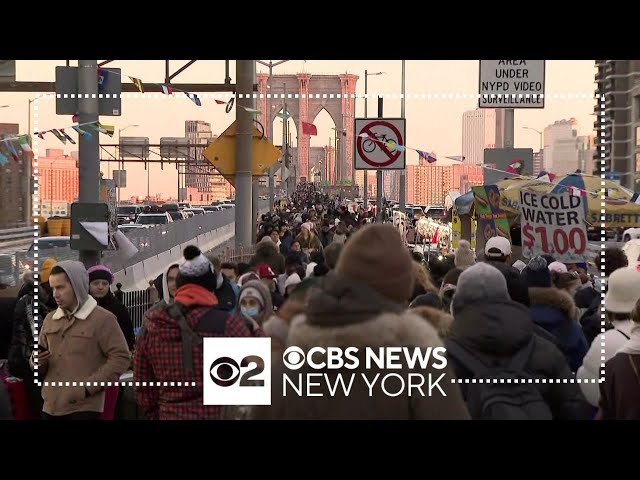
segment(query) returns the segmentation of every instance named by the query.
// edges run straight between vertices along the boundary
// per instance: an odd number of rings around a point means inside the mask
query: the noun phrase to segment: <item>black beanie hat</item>
[[[548,268],[546,260],[540,256],[535,256],[530,261],[528,265],[522,270],[521,277],[522,279],[529,288],[534,287],[548,288],[552,286],[552,282],[551,273]]]
[[[211,263],[202,253],[198,247],[191,245],[185,248],[183,253],[184,257],[184,261],[180,264],[178,274],[176,280],[176,284],[178,288],[186,284],[196,284],[212,292],[216,289],[216,277]]]

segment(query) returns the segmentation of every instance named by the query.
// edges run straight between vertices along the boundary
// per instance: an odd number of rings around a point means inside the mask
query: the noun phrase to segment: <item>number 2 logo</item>
[[[264,370],[264,361],[260,356],[254,355],[250,355],[243,358],[239,364],[232,357],[221,357],[215,360],[211,365],[209,372],[210,377],[215,384],[222,387],[229,387],[235,385],[240,380],[239,386],[264,386],[264,380],[254,380],[255,377],[261,374]],[[253,367],[242,372],[242,369],[251,366],[253,363]]]

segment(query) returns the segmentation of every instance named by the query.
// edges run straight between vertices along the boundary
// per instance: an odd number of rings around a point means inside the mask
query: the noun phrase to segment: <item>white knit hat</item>
[[[288,287],[297,285],[302,282],[300,277],[297,273],[293,273],[293,274],[289,276],[285,282],[285,292],[287,291]]]
[[[608,279],[608,289],[604,301],[606,310],[613,313],[631,313],[640,297],[640,288],[638,288],[640,281],[640,266],[635,265],[618,269],[612,272]]]
[[[622,249],[627,257],[629,265],[634,265],[639,262],[640,252],[640,239],[632,239],[627,242]]]
[[[551,272],[562,273],[567,273],[568,271],[567,266],[563,263],[556,261],[555,261],[550,264],[549,264],[548,268]]]
[[[454,266],[463,269],[468,267],[474,264],[476,260],[476,257],[474,252],[471,248],[470,242],[462,238],[459,242],[459,246],[454,255]]]
[[[317,264],[316,262],[311,262],[307,265],[306,270],[306,277],[308,277],[313,276],[314,270],[314,269]]]

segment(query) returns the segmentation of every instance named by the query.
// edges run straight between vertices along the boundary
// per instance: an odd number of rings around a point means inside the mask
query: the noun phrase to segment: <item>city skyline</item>
[[[435,152],[438,156],[437,166],[451,164],[443,157],[462,154],[462,115],[477,106],[478,80],[478,61],[406,61],[406,94],[439,94],[430,100],[410,98],[406,99],[407,147]],[[541,130],[558,120],[576,118],[579,136],[593,134],[594,84],[595,61],[547,61],[545,109],[516,109],[515,114],[515,146],[538,150],[539,136],[523,126]],[[101,144],[118,143],[117,130],[128,125],[140,125],[126,130],[123,136],[149,137],[151,143],[159,143],[159,138],[166,136],[184,137],[184,120],[201,120],[211,124],[213,134],[221,134],[235,119],[235,108],[228,114],[211,99],[202,98],[202,107],[198,107],[185,96],[179,93],[174,99],[159,95],[157,99],[127,98],[122,101],[123,116],[117,117],[101,117],[101,122],[116,127],[114,138],[100,135]],[[401,94],[401,61],[314,61],[291,61],[273,69],[274,75],[306,72],[313,75],[348,72],[359,76],[355,92],[364,94],[364,71],[387,73],[368,77],[368,93]],[[0,111],[0,120],[5,123],[19,123],[21,132],[26,132],[28,101],[37,95],[2,92],[0,103],[10,105]],[[224,61],[199,61],[173,80],[176,82],[223,83]],[[161,61],[136,62],[130,61],[115,61],[111,66],[121,68],[123,75],[131,75],[148,82],[162,82],[165,68]],[[53,81],[55,77],[55,65],[65,65],[65,60],[55,61],[17,61],[17,80]],[[55,116],[55,100],[47,98],[37,101],[37,117],[32,115],[32,130],[72,126],[71,116]],[[176,188],[176,167],[166,165],[163,172],[158,165],[151,168],[151,182],[156,191],[171,195]],[[324,109],[313,121],[319,134],[311,137],[311,147],[331,144],[334,122]],[[122,191],[123,197],[146,193],[146,172],[143,165],[127,165],[130,186]],[[64,145],[49,134],[44,140],[38,140],[39,154],[47,148],[63,148],[66,154],[78,147],[73,145]],[[384,113],[386,117],[400,116],[400,98],[384,101]],[[276,146],[282,135],[282,122],[276,121],[273,128]],[[356,99],[356,116],[364,117],[364,99]],[[418,164],[418,154],[410,149],[407,155],[408,164]],[[368,112],[371,117],[376,113],[376,100],[369,100]],[[112,161],[110,169],[105,163],[100,167],[107,177],[116,165]],[[297,128],[292,122],[290,128],[295,142]],[[231,61],[232,83],[235,75],[235,62]],[[173,71],[184,63],[175,61]],[[268,70],[258,65],[258,73]],[[75,131],[70,134],[76,139]]]

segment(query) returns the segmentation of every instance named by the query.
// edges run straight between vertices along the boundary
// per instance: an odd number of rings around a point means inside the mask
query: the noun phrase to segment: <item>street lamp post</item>
[[[544,169],[543,163],[544,159],[544,157],[542,157],[543,153],[543,132],[531,127],[530,127],[525,126],[521,128],[536,132],[539,136],[539,152],[541,156],[541,169]]]
[[[265,112],[265,116],[267,123],[265,127],[268,138],[273,141],[272,128],[272,96],[271,92],[268,92],[267,99],[267,112]],[[274,167],[270,167],[268,172],[270,212],[274,210],[275,181],[274,174]],[[277,62],[269,61],[268,63],[257,59],[256,62],[269,68],[268,89],[271,90],[272,84],[272,76],[273,68],[289,61],[290,60],[282,60]],[[285,117],[287,113],[285,109],[283,112]],[[284,144],[283,146],[283,153],[284,151]],[[281,172],[283,171],[281,166]]]
[[[368,119],[368,100],[367,96],[368,92],[368,76],[377,76],[382,75],[386,72],[380,72],[370,73],[365,69],[365,88],[364,95],[365,93],[364,104],[364,117]],[[368,209],[368,170],[364,170],[364,182],[363,186],[364,190],[363,199],[363,204],[366,212]]]

